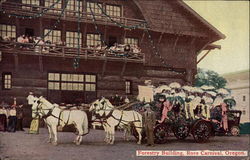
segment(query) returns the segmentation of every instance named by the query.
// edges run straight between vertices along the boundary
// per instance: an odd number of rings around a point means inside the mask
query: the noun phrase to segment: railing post
[[[65,56],[65,46],[62,46],[62,54],[64,58]]]

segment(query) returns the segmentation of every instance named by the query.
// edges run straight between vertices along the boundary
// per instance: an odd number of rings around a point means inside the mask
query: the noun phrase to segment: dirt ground
[[[57,147],[47,143],[48,137],[47,129],[42,128],[39,135],[27,134],[28,129],[24,132],[9,133],[5,132],[0,132],[0,160],[131,160],[136,159],[140,160],[144,159],[153,160],[168,159],[201,160],[209,159],[212,160],[218,159],[219,160],[249,160],[249,157],[136,157],[136,150],[209,150],[249,150],[250,139],[248,135],[243,135],[239,137],[219,136],[211,138],[209,142],[202,144],[195,143],[192,137],[188,137],[185,141],[177,141],[175,137],[170,137],[168,143],[164,144],[159,144],[154,147],[150,147],[143,145],[137,145],[135,140],[132,136],[130,141],[123,140],[123,133],[117,131],[115,143],[114,145],[108,145],[103,142],[104,136],[104,132],[101,130],[91,130],[90,133],[83,138],[83,142],[79,147],[72,143],[75,136],[73,133],[65,132],[64,133],[60,132],[58,136],[59,144]]]

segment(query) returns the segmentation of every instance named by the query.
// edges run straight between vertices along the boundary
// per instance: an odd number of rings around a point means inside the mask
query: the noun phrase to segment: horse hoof
[[[76,142],[76,144],[78,147],[81,143],[82,142]]]
[[[48,140],[47,143],[51,143],[51,140]]]
[[[138,145],[142,144],[140,143],[142,142],[137,142]]]
[[[57,142],[53,142],[53,145],[56,146],[59,144]]]

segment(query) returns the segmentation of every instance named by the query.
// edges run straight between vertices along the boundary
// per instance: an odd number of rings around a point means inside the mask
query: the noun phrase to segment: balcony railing
[[[143,53],[124,52],[118,51],[114,51],[107,49],[100,49],[84,48],[80,48],[79,52],[78,53],[78,48],[54,45],[36,45],[36,46],[32,43],[24,43],[12,42],[0,41],[0,49],[3,53],[18,54],[34,55],[49,56],[58,57],[73,58],[78,57],[82,59],[108,60],[111,61],[123,61],[137,63],[144,63],[145,59],[145,57]]]
[[[7,2],[5,2],[0,5],[0,10],[4,11],[9,14],[19,15],[26,16],[31,16],[38,15],[44,11],[44,10],[48,10],[42,15],[42,17],[54,19],[58,19],[63,9],[59,9],[55,8],[49,9],[48,7],[31,5],[19,3]],[[127,18],[123,17],[110,16],[110,18],[106,16],[102,14],[95,14],[97,24],[110,25],[117,25],[109,19],[111,18],[113,20],[122,25],[133,27],[131,26],[138,26],[138,28],[145,29],[146,25],[145,21],[140,19]],[[65,9],[64,14],[61,19],[64,20],[73,21],[77,21],[78,19],[78,12],[73,10],[69,10]],[[80,21],[82,22],[89,23],[93,23],[93,17],[91,13],[85,12],[81,12],[80,17],[81,15]]]

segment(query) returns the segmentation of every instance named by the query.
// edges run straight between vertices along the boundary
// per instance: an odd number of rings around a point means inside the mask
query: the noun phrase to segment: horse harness
[[[61,115],[64,110],[60,110],[59,117],[56,116],[52,114],[52,113],[55,108],[55,105],[53,108],[49,109],[40,109],[43,110],[49,110],[47,114],[43,113],[45,112],[41,113],[45,115],[42,116],[43,119],[45,119],[51,116],[57,119],[58,119],[58,126],[60,126],[60,121],[64,122],[63,121],[61,118]],[[68,124],[70,116],[71,110],[69,110],[69,114],[67,122],[64,124],[67,125]],[[39,106],[42,105],[41,101],[38,107],[37,105],[37,114],[38,112]]]
[[[111,109],[109,113],[108,112],[107,116],[105,112],[104,113],[103,115],[98,117],[98,118],[102,118],[107,119],[111,117],[116,120],[118,121],[118,122],[117,126],[121,125],[119,124],[128,125],[126,124],[130,122],[132,121],[127,121],[122,119],[124,114],[123,112],[125,111],[121,110],[121,115],[119,119],[114,116],[113,113],[115,110],[116,109]],[[131,112],[133,113],[134,121],[131,122],[140,122],[138,115],[137,116],[137,120],[134,113],[135,112]],[[106,111],[107,107],[106,108],[107,103],[105,106],[105,108],[102,108],[104,111]],[[138,128],[143,128],[141,127],[135,127]],[[107,122],[106,123],[110,126]],[[125,123],[126,121],[127,123]]]

